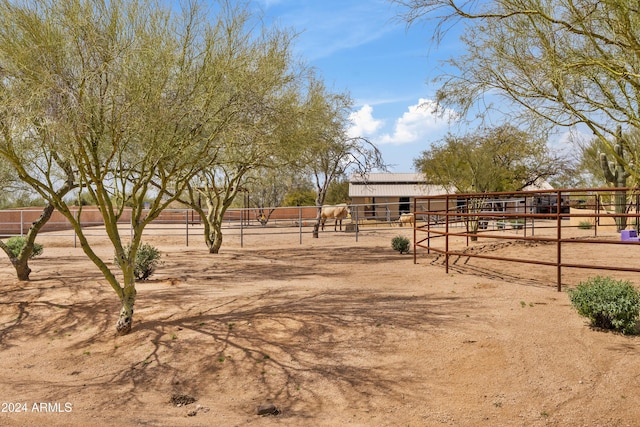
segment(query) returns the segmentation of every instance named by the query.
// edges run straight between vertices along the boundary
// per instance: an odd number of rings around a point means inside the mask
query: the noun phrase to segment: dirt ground
[[[412,256],[391,250],[390,239],[399,234],[413,237],[408,228],[362,233],[356,243],[353,233],[323,232],[318,240],[306,235],[300,245],[297,235],[244,236],[244,248],[237,235],[227,236],[220,255],[209,255],[196,236],[189,246],[158,237],[153,241],[163,253],[163,263],[149,281],[139,283],[133,331],[124,337],[114,335],[118,309],[117,296],[80,249],[58,239],[43,240],[45,253],[32,261],[32,281],[20,284],[7,260],[0,263],[0,425],[5,426],[446,426],[637,426],[640,418],[640,338],[592,329],[573,309],[565,292],[557,292],[555,268],[474,258],[455,258],[446,274],[442,257],[419,250],[417,265]],[[637,256],[621,246],[604,249],[577,244],[562,255],[563,259],[637,262]],[[477,244],[476,249],[497,256],[517,253],[541,259],[555,254],[553,245],[510,242],[500,245]],[[586,271],[565,279],[570,283],[590,275],[611,273]],[[107,260],[112,252],[106,243],[98,248]],[[258,407],[278,414],[258,415]]]

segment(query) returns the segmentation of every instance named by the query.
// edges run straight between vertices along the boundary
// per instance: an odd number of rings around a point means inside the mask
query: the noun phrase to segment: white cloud
[[[370,105],[366,104],[357,111],[351,113],[349,118],[352,123],[352,127],[348,131],[348,135],[351,137],[368,137],[374,135],[383,125],[383,121],[375,119],[373,116],[373,109]]]
[[[452,110],[436,111],[436,105],[434,101],[426,99],[420,98],[417,104],[408,106],[408,111],[396,120],[393,133],[384,134],[376,141],[381,144],[391,144],[400,145],[418,141],[434,133],[439,133],[449,125],[453,121],[457,120],[458,114]]]

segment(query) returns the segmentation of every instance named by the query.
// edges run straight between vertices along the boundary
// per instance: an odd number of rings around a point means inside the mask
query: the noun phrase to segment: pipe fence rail
[[[231,208],[225,213],[222,225],[222,233],[239,234],[241,248],[245,243],[245,237],[267,233],[297,236],[300,245],[304,235],[311,235],[317,219],[318,211],[316,206],[294,207]],[[201,218],[194,209],[166,209],[145,228],[143,235],[174,237],[183,241],[186,246],[190,245],[194,238],[200,239],[204,232],[204,226]],[[362,232],[395,228],[404,225],[399,222],[399,203],[377,203],[372,211],[365,211],[372,206],[350,204],[351,215],[342,221],[342,232],[350,233],[357,242]],[[42,213],[42,208],[0,210],[0,238],[5,238],[25,235],[31,225]],[[94,207],[83,207],[80,211],[80,222],[86,237],[107,237],[106,232],[100,211]],[[51,237],[69,238],[73,240],[73,246],[77,245],[76,235],[70,224],[64,216],[55,211],[51,218],[39,233]],[[122,235],[133,234],[130,211],[125,211],[118,222],[118,229]],[[327,219],[324,233],[334,232],[334,219]]]
[[[568,245],[584,244],[597,245],[601,251],[608,245],[627,245],[627,248],[640,249],[638,239],[624,239],[621,231],[629,229],[638,234],[639,224],[640,188],[595,188],[591,189],[564,189],[506,192],[458,194],[418,197],[414,199],[413,209],[416,220],[413,237],[414,249],[414,263],[417,263],[418,249],[423,249],[444,255],[447,274],[451,257],[473,257],[501,261],[534,264],[555,267],[556,271],[557,290],[562,291],[562,273],[564,268],[635,272],[640,272],[640,268],[628,265],[606,265],[563,262],[563,255]],[[482,240],[513,240],[551,243],[556,247],[552,261],[498,256],[451,249],[451,241],[456,238],[463,238],[466,247],[470,247],[470,242]]]

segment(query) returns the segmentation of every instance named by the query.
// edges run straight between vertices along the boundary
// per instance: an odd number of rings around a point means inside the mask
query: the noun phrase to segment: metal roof
[[[372,184],[395,183],[405,183],[420,184],[425,182],[424,176],[419,173],[370,173],[363,176],[359,174],[353,174],[350,178],[350,183],[367,183]]]
[[[522,191],[526,191],[545,190],[550,190],[555,188],[546,181],[542,180],[537,180],[536,182],[523,188]]]
[[[409,184],[379,184],[349,183],[349,197],[405,197],[428,196],[439,195],[446,194],[446,190],[440,186],[420,184],[421,185]]]
[[[441,186],[425,184],[423,174],[411,173],[372,173],[363,177],[359,175],[352,175],[349,184],[349,197],[407,197],[426,196],[446,194],[446,189]]]

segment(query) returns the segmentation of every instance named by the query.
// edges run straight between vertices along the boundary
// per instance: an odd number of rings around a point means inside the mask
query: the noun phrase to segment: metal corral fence
[[[244,245],[246,236],[266,234],[289,234],[297,237],[298,242],[302,245],[303,236],[311,236],[317,214],[317,208],[313,206],[297,207],[249,208],[230,209],[225,213],[222,231],[226,233],[240,234],[240,246]],[[201,241],[204,230],[201,219],[195,210],[186,209],[166,209],[147,227],[143,233],[156,236],[173,236],[187,246],[194,238]],[[348,233],[357,241],[361,233],[398,227],[402,225],[399,221],[399,203],[376,204],[373,211],[365,211],[364,206],[350,205],[350,215],[342,221],[341,231]],[[0,237],[24,236],[33,222],[42,214],[42,208],[35,207],[18,209],[0,210]],[[95,207],[84,206],[81,210],[74,208],[75,216],[79,216],[86,237],[107,237],[100,211]],[[55,210],[53,215],[41,231],[49,237],[57,237],[70,240],[74,246],[78,244],[75,233],[66,218]],[[125,210],[119,221],[119,228],[122,235],[132,234],[130,210]],[[324,232],[334,232],[334,219],[327,219]]]
[[[625,249],[640,250],[640,244],[638,240],[640,193],[639,188],[597,188],[593,189],[563,189],[511,192],[453,194],[414,198],[413,210],[416,220],[414,228],[414,263],[417,263],[417,249],[421,248],[444,255],[447,273],[451,256],[472,257],[511,262],[535,264],[555,267],[557,274],[557,290],[562,291],[562,269],[589,269],[630,272],[640,272],[637,261],[631,265],[601,265],[591,263],[563,262],[563,254],[568,245],[586,244],[593,245],[593,251],[604,251],[612,245],[627,245]],[[464,246],[469,247],[471,242],[479,240],[514,240],[551,243],[556,253],[548,260],[493,256],[486,253],[452,250],[450,245],[454,239],[464,239]]]

